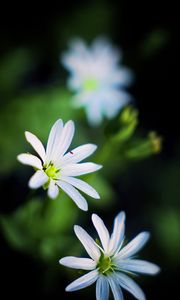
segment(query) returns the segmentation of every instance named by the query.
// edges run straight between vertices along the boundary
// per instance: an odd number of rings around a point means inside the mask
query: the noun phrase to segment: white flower
[[[74,122],[70,120],[63,127],[63,123],[61,119],[58,119],[54,124],[50,132],[47,144],[46,151],[40,140],[33,134],[26,131],[25,134],[26,139],[31,145],[40,157],[29,154],[20,154],[17,158],[22,164],[33,166],[36,170],[35,174],[30,178],[29,185],[30,188],[35,189],[41,187],[48,188],[48,196],[53,199],[57,197],[59,192],[59,188],[69,195],[79,208],[86,211],[88,208],[87,202],[77,189],[96,199],[100,198],[95,189],[85,182],[74,177],[93,172],[99,170],[102,166],[91,162],[79,163],[94,152],[96,150],[97,146],[93,144],[86,144],[78,147],[67,153],[66,153],[71,143],[75,131]]]
[[[84,288],[96,282],[96,300],[108,300],[109,296],[109,286],[111,289],[115,300],[123,300],[123,296],[121,287],[125,289],[129,292],[136,298],[140,300],[144,300],[145,296],[140,287],[127,275],[132,274],[141,273],[153,275],[159,272],[159,267],[152,263],[134,258],[138,251],[142,248],[149,238],[149,232],[143,232],[136,236],[133,240],[123,247],[122,247],[124,239],[125,223],[125,212],[120,212],[115,219],[113,232],[111,236],[101,218],[94,214],[92,216],[92,221],[100,238],[101,245],[93,240],[89,235],[82,227],[75,225],[74,228],[75,233],[78,238],[91,258],[64,257],[59,262],[63,265],[76,269],[89,270],[90,272],[76,280],[66,287],[66,291],[70,292]]]
[[[88,120],[93,125],[97,125],[101,123],[104,116],[110,119],[117,115],[120,109],[129,102],[131,98],[129,94],[123,89],[130,84],[132,80],[132,74],[129,69],[118,65],[118,62],[121,61],[122,56],[120,52],[113,48],[111,44],[106,39],[98,38],[93,43],[91,47],[87,47],[83,41],[79,39],[73,40],[70,45],[70,49],[62,55],[62,63],[71,73],[68,83],[69,89],[75,92],[74,103],[76,106],[85,108]]]

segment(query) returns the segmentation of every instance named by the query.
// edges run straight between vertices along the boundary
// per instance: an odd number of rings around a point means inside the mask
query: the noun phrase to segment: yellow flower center
[[[97,79],[93,78],[87,78],[84,82],[84,89],[87,91],[92,91],[97,89],[99,84]]]
[[[48,177],[49,177],[55,180],[56,178],[57,180],[57,173],[60,171],[58,169],[54,167],[54,165],[50,163],[48,166],[44,166],[44,170]]]

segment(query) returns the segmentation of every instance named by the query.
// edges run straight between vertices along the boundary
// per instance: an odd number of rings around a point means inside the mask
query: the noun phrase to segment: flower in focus
[[[74,104],[79,107],[84,107],[90,124],[97,125],[101,123],[104,117],[111,119],[118,113],[121,108],[129,102],[131,97],[123,88],[127,86],[132,82],[132,74],[129,69],[118,65],[118,64],[122,57],[121,53],[114,49],[107,39],[98,38],[93,42],[91,47],[87,47],[83,41],[79,39],[73,40],[70,45],[70,49],[62,55],[62,63],[67,70],[71,73],[68,83],[69,90],[75,91]]]
[[[123,300],[123,296],[121,287],[125,289],[129,292],[136,298],[140,300],[144,300],[145,296],[143,292],[133,279],[128,276],[130,274],[140,273],[153,275],[159,272],[159,267],[152,263],[143,260],[135,259],[134,257],[137,253],[145,244],[149,238],[149,232],[143,232],[136,236],[133,240],[123,247],[125,224],[125,212],[120,212],[114,220],[114,227],[112,235],[110,236],[108,231],[101,218],[94,214],[92,216],[92,221],[100,238],[100,243],[95,242],[82,227],[75,225],[74,228],[75,233],[78,238],[91,258],[64,257],[60,260],[60,264],[67,266],[71,268],[86,270],[91,271],[84,275],[67,286],[66,291],[75,291],[86,287],[96,282],[96,300],[108,300],[109,296],[109,288],[111,288],[115,300]]]
[[[30,188],[35,189],[42,186],[48,189],[48,196],[53,199],[57,197],[59,193],[59,188],[63,190],[77,205],[81,209],[86,211],[88,208],[87,202],[83,196],[79,192],[79,190],[96,199],[100,198],[98,193],[87,183],[79,179],[74,177],[90,173],[98,170],[103,166],[90,162],[78,163],[88,157],[96,150],[97,146],[93,144],[86,144],[78,147],[66,153],[70,145],[73,138],[75,129],[74,122],[70,120],[63,127],[63,123],[60,118],[54,124],[50,132],[47,144],[46,151],[40,140],[33,134],[26,131],[25,134],[26,139],[31,145],[40,157],[29,154],[20,154],[17,158],[22,164],[33,166],[36,170],[35,174],[30,178],[29,185]]]

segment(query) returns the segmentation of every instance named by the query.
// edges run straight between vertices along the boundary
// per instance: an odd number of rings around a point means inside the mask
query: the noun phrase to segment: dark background
[[[177,211],[179,207],[179,200],[180,193],[179,189],[180,161],[179,117],[178,66],[177,62],[179,51],[177,44],[179,34],[178,25],[178,10],[173,1],[166,3],[162,1],[143,1],[117,1],[63,1],[57,4],[52,2],[40,5],[32,2],[21,4],[7,3],[1,7],[0,27],[1,31],[0,40],[0,57],[20,46],[25,46],[34,50],[36,60],[32,69],[13,93],[18,93],[22,89],[33,87],[42,87],[49,83],[52,79],[56,81],[58,77],[58,60],[59,52],[66,47],[65,41],[72,35],[69,23],[74,12],[78,14],[85,20],[90,4],[94,2],[94,17],[83,24],[85,35],[89,28],[95,28],[92,34],[87,35],[90,41],[97,29],[97,33],[108,34],[115,44],[123,49],[125,62],[135,71],[136,80],[130,91],[136,100],[136,105],[139,110],[140,118],[140,125],[145,130],[156,130],[163,138],[163,152],[159,155],[134,165],[118,180],[114,182],[114,186],[124,201],[111,211],[104,211],[104,218],[108,218],[111,223],[118,210],[124,209],[127,214],[127,231],[133,229],[137,234],[141,229],[150,227],[148,205],[144,205],[145,198],[148,203],[153,202],[155,208],[162,210],[168,215],[169,211]],[[58,277],[48,279],[49,268],[27,255],[11,249],[2,235],[1,240],[1,260],[2,286],[1,293],[5,293],[4,299],[10,296],[21,298],[31,298],[36,296],[45,298],[60,299],[84,299],[85,295],[89,299],[95,298],[95,294],[88,295],[88,291],[81,291],[67,295],[63,290],[69,281],[66,275],[58,281]],[[178,260],[173,257],[174,250],[171,246],[171,231],[167,231],[167,239],[169,243],[168,253],[164,250],[157,233],[155,240],[149,243],[149,259],[154,259],[162,268],[161,274],[153,278],[147,278],[146,282],[141,282],[148,299],[172,299],[172,294],[176,295],[178,288],[177,278],[178,272]],[[3,189],[1,205],[1,214],[13,211],[27,190],[19,192],[13,173],[10,177],[2,178]],[[108,6],[111,17],[111,26],[104,27],[104,31],[98,28],[99,20],[105,16],[99,7],[96,11],[99,2],[103,5]],[[159,39],[163,41],[152,48],[144,43],[155,30]],[[5,101],[10,101],[13,96],[11,92],[1,90],[1,96],[2,106]],[[73,32],[76,33],[76,24],[73,24]],[[77,36],[81,25],[77,24]],[[126,299],[132,299],[128,294]],[[8,200],[14,197],[13,202]],[[140,216],[141,221],[137,222]],[[64,30],[67,25],[68,30]]]

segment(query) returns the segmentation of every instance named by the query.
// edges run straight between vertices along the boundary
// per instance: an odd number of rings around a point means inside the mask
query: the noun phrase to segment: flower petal
[[[46,183],[49,179],[49,178],[44,171],[40,170],[39,170],[30,178],[29,183],[29,187],[33,189],[39,188],[40,187]]]
[[[72,185],[76,188],[80,190],[90,196],[96,199],[99,199],[100,197],[96,190],[84,181],[81,180],[77,178],[69,177],[65,176],[61,176],[61,180],[62,180]]]
[[[72,137],[73,139],[75,129],[74,122],[70,120],[70,121],[67,122],[62,130],[58,140],[57,143],[55,150],[53,154],[53,161],[58,167],[59,162],[61,159],[62,155],[66,152],[70,145],[72,141]]]
[[[110,236],[109,238],[109,233],[103,221],[98,215],[94,214],[92,216],[92,221],[94,225],[99,236],[100,240],[106,254],[108,248],[109,240]]]
[[[57,184],[65,193],[69,195],[69,196],[76,204],[79,208],[85,211],[89,210],[88,209],[87,201],[86,200],[73,186],[68,183],[61,180],[59,180],[58,179]]]
[[[61,171],[61,175],[66,176],[78,176],[94,172],[102,168],[102,166],[94,163],[88,162],[87,163],[73,164],[65,166]]]
[[[109,245],[108,250],[109,255],[113,255],[119,250],[123,240],[124,236],[125,224],[124,225],[125,219],[125,214],[124,212],[120,212],[115,219],[114,224],[114,226],[113,233],[112,233]]]
[[[98,277],[98,271],[96,270],[94,270],[90,272],[74,281],[69,285],[66,287],[66,291],[69,292],[70,292],[82,289],[93,284],[97,279]]]
[[[121,287],[125,289],[129,292],[136,298],[139,300],[146,300],[145,294],[136,282],[128,276],[122,273],[117,272],[116,275],[120,285],[121,285]]]
[[[117,264],[119,268],[124,270],[126,271],[130,271],[134,272],[147,274],[152,275],[153,275],[157,274],[160,270],[160,268],[155,264],[151,263],[147,261],[136,259],[130,259],[128,260],[123,260],[118,262]]]
[[[61,161],[59,161],[59,165],[56,167],[61,167],[67,165],[67,164],[71,164],[78,163],[80,161],[81,161],[92,154],[97,148],[97,146],[93,144],[87,144],[80,146],[67,153],[66,155],[62,157]]]
[[[99,276],[99,277],[96,284],[96,300],[108,300],[109,298],[109,284],[107,278],[104,276]]]
[[[124,300],[124,299],[121,288],[117,281],[115,276],[111,275],[113,276],[109,276],[108,279],[113,295],[115,300]]]
[[[39,155],[43,161],[44,163],[45,159],[46,156],[44,147],[40,140],[33,134],[27,131],[26,130],[25,135],[26,139],[34,149]]]
[[[139,234],[130,242],[118,253],[117,258],[123,259],[129,257],[130,257],[138,252],[145,244],[148,240],[150,236],[151,235],[147,232],[143,232]]]
[[[53,161],[54,163],[54,159],[55,153],[58,147],[59,143],[59,142],[63,128],[63,123],[61,119],[60,119],[55,122],[55,123],[52,127],[49,135],[46,150],[46,163],[50,163],[48,162]]]
[[[59,193],[59,189],[54,180],[50,180],[50,182],[48,190],[48,195],[51,199],[55,199],[58,195]]]
[[[85,230],[81,227],[77,225],[75,225],[74,228],[75,233],[78,238],[83,245],[85,249],[91,258],[97,262],[101,254],[99,249],[95,242]]]
[[[92,270],[95,269],[96,265],[96,262],[94,260],[87,258],[82,258],[70,256],[66,257],[65,257],[61,259],[60,259],[59,263],[65,266],[76,269],[88,270]]]
[[[22,163],[22,164],[29,165],[38,169],[42,169],[42,164],[41,160],[37,157],[31,154],[27,154],[23,153],[25,154],[19,154],[17,157],[18,161]]]

